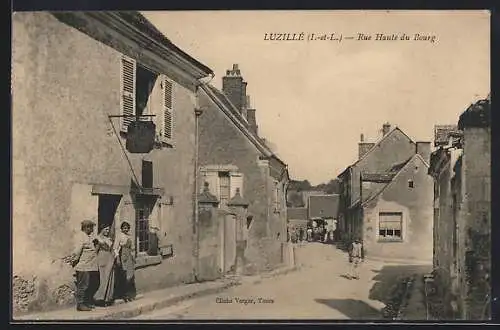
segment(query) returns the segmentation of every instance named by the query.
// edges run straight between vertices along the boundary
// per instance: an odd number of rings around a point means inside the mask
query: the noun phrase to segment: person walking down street
[[[113,251],[113,242],[110,236],[110,226],[104,226],[97,237],[99,241],[98,244],[97,261],[99,272],[100,284],[98,289],[94,296],[94,299],[97,305],[102,306],[109,306],[113,304],[114,300],[115,272],[114,273],[115,263],[115,255]]]
[[[117,277],[116,298],[122,299],[126,302],[133,301],[136,297],[135,274],[135,258],[133,240],[129,234],[130,228],[130,224],[124,220],[120,227],[121,231],[116,237],[114,251],[118,266],[117,269]]]
[[[307,230],[307,241],[310,242],[312,241],[313,232],[312,228],[309,227]]]
[[[362,261],[362,246],[360,238],[356,238],[352,244],[351,246],[350,253],[350,263],[351,261],[350,277],[355,279],[359,279],[359,270],[360,264]]]
[[[81,231],[76,238],[75,247],[71,256],[72,264],[76,273],[76,309],[79,311],[90,311],[95,307],[93,297],[99,286],[99,277],[97,259],[97,248],[98,242],[97,238],[93,235],[95,224],[93,221],[87,220],[81,221]]]

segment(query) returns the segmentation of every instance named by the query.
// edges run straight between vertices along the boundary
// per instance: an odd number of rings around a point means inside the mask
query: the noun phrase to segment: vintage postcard
[[[491,318],[491,228],[490,15],[489,11],[340,11],[334,10],[228,11],[101,11],[13,12],[12,17],[12,311],[13,321],[75,321],[126,320],[130,322],[200,320],[371,320],[487,320]]]

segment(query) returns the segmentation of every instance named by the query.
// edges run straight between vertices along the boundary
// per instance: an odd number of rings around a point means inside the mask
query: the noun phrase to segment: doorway
[[[104,194],[100,194],[98,202],[98,229],[105,228],[103,227],[111,226],[111,230],[113,230],[113,224],[115,217],[116,212],[122,196],[120,195]]]

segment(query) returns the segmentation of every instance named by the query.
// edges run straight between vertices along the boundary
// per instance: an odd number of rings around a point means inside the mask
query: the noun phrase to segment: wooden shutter
[[[214,171],[206,171],[208,172],[204,172],[203,176],[204,178],[204,182],[208,182],[209,184],[209,189],[210,193],[214,195],[218,198],[220,198],[220,190],[219,183],[218,172]],[[202,184],[202,187],[204,187],[204,184]]]
[[[238,189],[240,190],[240,194],[243,198],[243,174],[241,173],[235,172],[231,172],[230,175],[230,198],[231,198],[235,197],[236,191]]]
[[[276,207],[276,208],[278,212],[281,208],[281,201],[280,186],[279,182],[276,182],[275,185],[275,189]]]
[[[121,63],[121,115],[135,115],[136,111],[136,61],[133,59],[127,57],[123,57]],[[126,132],[128,127],[129,123],[135,119],[132,117],[123,117],[121,123],[121,129]]]
[[[163,112],[162,133],[162,137],[165,142],[171,142],[173,137],[173,119],[174,121],[173,114],[173,82],[163,75],[162,84],[162,92]]]

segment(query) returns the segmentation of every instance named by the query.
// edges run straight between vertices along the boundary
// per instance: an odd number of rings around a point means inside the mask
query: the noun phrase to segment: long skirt
[[[131,300],[136,298],[135,273],[135,258],[132,250],[126,247],[122,247],[120,255],[120,261],[121,259],[120,267],[117,267],[117,278],[116,297],[122,299]]]
[[[119,299],[130,300],[135,299],[136,295],[135,276],[132,276],[130,279],[127,275],[127,271],[122,269],[121,267],[116,267],[116,283],[115,298]]]
[[[114,258],[112,252],[108,251],[100,250],[98,257],[98,264],[100,283],[99,287],[97,291],[94,296],[94,300],[99,304],[111,304],[114,300],[115,278],[115,273],[114,269],[115,267]]]

